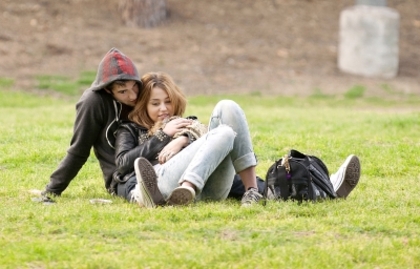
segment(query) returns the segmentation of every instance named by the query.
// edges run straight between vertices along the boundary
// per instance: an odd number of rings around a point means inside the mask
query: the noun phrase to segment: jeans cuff
[[[255,156],[254,152],[250,152],[246,154],[235,160],[233,163],[234,168],[237,173],[246,169],[250,167],[258,165],[257,164],[257,160]]]

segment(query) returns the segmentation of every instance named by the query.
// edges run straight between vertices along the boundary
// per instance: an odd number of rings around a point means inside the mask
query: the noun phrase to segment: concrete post
[[[340,27],[338,57],[338,66],[340,70],[347,73],[369,77],[378,77],[391,78],[396,76],[398,72],[399,56],[399,13],[393,9],[379,4],[386,4],[385,0],[356,0],[360,4],[343,10],[340,15]]]
[[[356,5],[363,5],[380,6],[386,6],[387,4],[387,0],[356,0]]]

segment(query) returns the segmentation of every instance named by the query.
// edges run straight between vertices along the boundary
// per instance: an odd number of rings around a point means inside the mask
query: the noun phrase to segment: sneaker
[[[135,160],[134,165],[137,180],[136,191],[136,199],[139,199],[138,204],[145,207],[150,208],[156,207],[156,205],[162,205],[166,203],[158,187],[157,180],[157,176],[153,167],[147,159],[140,157]]]
[[[136,184],[135,187],[136,188],[131,191],[131,197],[130,202],[132,203],[136,203],[141,207],[146,207],[144,206],[143,197],[140,189],[140,185],[138,184]]]
[[[336,192],[339,198],[346,198],[354,188],[355,188],[359,181],[361,171],[360,162],[358,157],[354,155],[350,155],[340,167],[336,173],[331,175],[331,181]]]
[[[245,207],[248,206],[259,203],[259,201],[264,197],[257,191],[259,190],[255,188],[251,188],[247,190],[242,197],[241,202],[241,206]]]
[[[175,188],[171,194],[168,199],[168,204],[171,205],[179,206],[186,205],[190,204],[195,198],[195,191],[192,187],[186,186],[181,186],[176,188]]]

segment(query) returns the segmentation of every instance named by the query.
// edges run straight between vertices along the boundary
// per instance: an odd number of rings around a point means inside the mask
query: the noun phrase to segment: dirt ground
[[[340,11],[355,4],[354,0],[168,0],[169,17],[164,24],[152,29],[130,28],[123,26],[118,10],[118,0],[1,0],[0,5],[0,77],[11,77],[16,79],[17,87],[29,90],[36,86],[33,76],[39,74],[61,74],[77,78],[81,71],[94,70],[105,53],[112,47],[116,47],[135,61],[141,74],[150,71],[165,71],[172,75],[187,94],[210,94],[232,92],[259,92],[267,94],[306,95],[318,89],[325,93],[344,92],[354,85],[364,85],[371,94],[382,94],[381,88],[385,84],[400,92],[420,94],[420,17],[418,0],[388,0],[388,6],[398,11],[401,17],[400,26],[400,48],[399,75],[393,79],[381,79],[365,78],[341,73],[337,67],[337,54]]]

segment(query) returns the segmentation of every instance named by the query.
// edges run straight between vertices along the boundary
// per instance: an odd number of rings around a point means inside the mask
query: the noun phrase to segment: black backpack
[[[290,199],[300,201],[315,201],[328,198],[328,197],[333,199],[337,197],[329,177],[329,172],[327,166],[318,157],[304,154],[296,150],[292,149],[288,154],[271,165],[266,174],[266,182],[264,194],[265,198],[277,200],[286,200]]]

